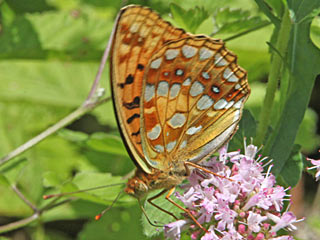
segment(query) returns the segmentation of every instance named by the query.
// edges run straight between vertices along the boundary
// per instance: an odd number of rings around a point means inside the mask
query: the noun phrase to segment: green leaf
[[[102,133],[95,133],[90,136],[90,137],[88,141],[86,142],[87,146],[94,150],[99,151],[115,154],[124,156],[128,156],[127,152],[120,137],[108,134]]]
[[[265,25],[269,22],[265,20],[258,16],[254,16],[252,17],[249,11],[245,11],[240,9],[236,9],[224,8],[225,9],[220,9],[215,15],[214,20],[215,18],[215,25],[216,31],[215,29],[214,34],[229,34],[236,35],[236,34],[249,29],[256,28]]]
[[[7,4],[17,13],[20,14],[28,12],[39,12],[53,10],[55,9],[47,3],[49,1],[43,0],[26,0],[22,1],[16,0],[6,0]]]
[[[280,19],[274,15],[274,14],[270,8],[264,0],[255,0],[255,1],[259,8],[270,20],[275,26],[279,26],[280,24]]]
[[[52,187],[62,184],[62,181],[56,173],[52,171],[48,171],[43,174],[43,186],[46,187]]]
[[[296,25],[302,23],[302,21],[306,21],[306,24],[309,26],[314,16],[316,16],[319,11],[320,6],[320,2],[316,0],[306,0],[302,1],[296,0],[287,0],[289,8],[292,12],[292,19]],[[305,30],[309,32],[309,28]]]
[[[81,12],[76,16],[72,15],[69,11],[61,12],[50,11],[45,13],[38,13],[19,15],[10,23],[3,25],[3,31],[0,37],[0,58],[32,58],[41,59],[54,57],[54,58],[83,60],[87,59],[99,61],[108,39],[106,32],[112,27],[113,21],[108,21],[97,17],[93,14],[89,15]]]
[[[69,184],[63,187],[63,191],[70,191],[81,190],[99,187],[104,187],[102,188],[93,190],[85,192],[75,194],[75,196],[84,200],[90,201],[103,204],[109,204],[113,202],[116,198],[119,193],[122,192],[126,182],[121,176],[113,176],[109,173],[85,172],[81,172],[76,175],[72,181],[73,186],[69,185]],[[122,194],[122,196],[119,200],[117,204],[124,203],[129,204],[127,203],[131,203],[135,200],[127,195]],[[118,184],[115,187],[114,184]],[[72,188],[76,186],[73,190]]]
[[[1,21],[2,25],[9,24],[11,24],[15,17],[15,15],[14,11],[10,8],[6,2],[0,2]]]
[[[86,133],[78,131],[74,131],[67,129],[62,129],[58,132],[59,136],[60,136],[65,139],[74,142],[82,142],[86,141],[89,137]]]
[[[290,155],[280,173],[281,180],[284,184],[283,185],[294,187],[299,181],[301,177],[303,168],[303,156],[300,151],[301,147],[302,146],[296,145],[294,145],[293,149]]]
[[[51,61],[46,62],[34,61],[1,61],[0,64],[1,79],[0,84],[1,89],[6,89],[6,91],[1,91],[0,96],[0,101],[26,101],[34,104],[37,103],[43,105],[58,107],[58,106],[71,109],[77,107],[85,100],[98,68],[98,64]]]
[[[256,131],[256,121],[248,109],[244,109],[242,117],[239,123],[239,128],[238,130],[231,140],[229,144],[229,149],[232,151],[239,149],[243,149],[244,145],[244,139],[247,139],[247,143],[248,142],[252,141],[250,139],[255,137]]]
[[[176,221],[173,217],[162,211],[151,205],[149,202],[145,201],[144,206],[145,209],[148,216],[150,220],[154,222],[155,220],[157,223],[166,224]],[[165,197],[167,193],[166,193],[153,200],[153,204],[154,203],[160,207],[172,213],[177,217],[180,218],[180,215],[182,211],[177,207],[164,198]],[[144,232],[146,236],[150,237],[158,235],[162,232],[161,231],[153,226],[150,225],[147,220],[145,216],[142,215],[142,221]],[[182,204],[173,194],[170,198],[180,205]],[[158,192],[153,192],[148,198],[152,197],[159,193],[161,191],[156,191]],[[177,191],[182,191],[178,189]]]
[[[9,181],[5,176],[6,175],[0,174],[0,185],[2,185],[8,187],[10,186],[10,182]]]
[[[6,180],[9,181],[10,184],[16,184],[18,180],[19,182],[19,177],[26,166],[27,164],[27,159],[25,158],[23,158],[19,157],[21,158],[16,158],[7,163],[0,167],[0,174],[4,174]]]
[[[276,14],[275,15],[279,18],[281,18],[283,14],[283,1],[281,0],[265,0],[266,3],[273,9]]]
[[[118,208],[114,207],[107,212],[99,221],[91,221],[87,223],[79,234],[77,239],[82,240],[99,240],[108,239],[112,240],[123,239],[138,239],[140,240],[149,239],[144,236],[142,232],[141,222],[139,221],[141,214],[141,210],[136,204],[129,208]]]
[[[69,195],[64,196],[68,198],[71,196],[80,200],[84,200],[91,203],[97,204],[101,204],[105,206],[109,205],[114,202],[120,192],[121,196],[116,203],[116,206],[128,206],[132,205],[136,200],[122,192],[126,181],[119,176],[113,176],[109,173],[87,172],[80,172],[73,178],[71,182],[66,183],[62,185],[58,182],[56,188],[60,189],[57,193],[57,189],[51,189],[45,193],[47,194],[66,193],[72,193]]]
[[[311,11],[313,12],[311,12],[303,18],[299,20],[299,24],[300,23],[304,21],[312,21],[314,18],[319,17],[320,12],[320,8],[316,8]]]
[[[319,50],[320,48],[320,17],[318,16],[319,17],[315,17],[312,22],[311,26],[310,37],[312,41],[318,48]]]
[[[316,112],[310,108],[308,108],[305,113],[303,120],[299,128],[295,142],[295,144],[301,145],[302,151],[302,152],[306,153],[310,153],[316,149],[320,146],[320,137],[317,133],[317,129],[318,119]]]
[[[273,170],[275,174],[279,174],[284,166],[292,151],[292,149],[298,130],[303,118],[308,105],[309,101],[316,77],[320,72],[319,68],[320,56],[320,50],[314,46],[310,40],[310,30],[311,20],[298,22],[310,13],[315,8],[320,7],[320,2],[315,2],[311,0],[306,0],[302,2],[297,0],[290,0],[288,3],[290,10],[295,14],[295,21],[293,25],[289,46],[289,64],[291,73],[289,90],[283,110],[280,116],[278,125],[276,127],[273,135],[268,142],[265,148],[265,155],[269,155],[274,161],[275,166]]]
[[[19,120],[19,129],[23,123],[37,127],[37,131],[43,130],[48,125],[59,120],[72,110],[78,107],[86,98],[95,77],[98,67],[98,63],[84,63],[68,62],[50,61],[46,62],[34,61],[27,61],[4,61],[0,62],[0,69],[1,75],[0,84],[0,88],[5,90],[0,92],[0,111],[3,109],[3,114],[16,116],[17,120],[13,120],[8,117],[5,119],[0,119],[0,125],[2,121],[11,125]],[[97,115],[102,123],[107,123],[116,127],[116,123],[113,114],[113,108],[110,100],[108,103],[101,106],[93,111],[93,114]],[[102,81],[101,85],[106,87],[106,92],[109,92],[109,85]],[[108,71],[104,71],[102,78],[107,79]],[[4,129],[11,129],[10,126],[5,126]],[[12,102],[14,106],[7,104]],[[1,102],[5,102],[2,107]],[[22,117],[24,113],[25,117]]]
[[[177,24],[186,30],[195,33],[197,29],[203,21],[207,19],[209,15],[207,11],[202,7],[201,8],[197,6],[191,9],[187,10],[184,9],[178,5],[174,3],[170,3],[170,8],[173,18]]]

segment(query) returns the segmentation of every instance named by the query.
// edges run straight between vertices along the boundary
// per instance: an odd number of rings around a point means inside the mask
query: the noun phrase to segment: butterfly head
[[[184,166],[182,162],[181,166],[177,166],[173,167],[170,171],[162,171],[157,169],[153,169],[153,172],[150,174],[145,173],[142,169],[138,168],[136,171],[134,176],[130,179],[129,179],[126,187],[124,191],[128,194],[136,198],[142,199],[148,193],[153,190],[160,189],[170,189],[175,186],[181,183],[186,177],[188,175]]]
[[[126,187],[124,191],[129,195],[139,199],[143,198],[147,193],[149,190],[148,184],[140,178],[139,179],[139,175],[137,173],[140,170],[137,170],[135,175],[133,178],[129,179],[129,180]]]

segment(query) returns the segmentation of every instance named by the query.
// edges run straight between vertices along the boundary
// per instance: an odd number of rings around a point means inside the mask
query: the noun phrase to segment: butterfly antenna
[[[152,223],[147,214],[144,208],[141,203],[140,199],[138,199],[138,202],[141,209],[147,220],[149,224],[155,227],[163,227],[163,225],[157,225],[153,223]]]
[[[113,207],[113,206],[118,200],[124,191],[123,189],[122,192],[121,190],[113,201],[110,206],[109,206],[98,214],[98,215],[95,216],[95,220],[100,220],[101,217],[109,210]]]
[[[56,194],[54,194],[44,195],[43,198],[45,200],[55,197],[60,197],[64,196],[71,195],[84,192],[95,190],[103,188],[122,185],[126,184],[124,183],[115,183],[117,184],[112,184],[100,186],[91,188],[85,189],[80,190],[71,192],[67,192]]]

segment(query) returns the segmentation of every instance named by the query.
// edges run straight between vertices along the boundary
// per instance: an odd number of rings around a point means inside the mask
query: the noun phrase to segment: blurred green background
[[[149,6],[175,25],[197,33],[212,35],[217,38],[227,39],[243,31],[266,23],[266,19],[253,0],[223,0],[215,1],[169,0],[140,1],[98,0],[0,0],[0,158],[56,122],[81,105],[86,98],[92,84],[117,13],[123,3]],[[29,201],[39,208],[47,204],[41,197],[46,194],[79,189],[126,181],[120,179],[134,168],[134,164],[127,155],[118,133],[111,102],[109,101],[42,142],[17,158],[1,167],[0,190],[0,226],[31,216],[32,211],[17,195],[12,189],[12,185],[16,185]],[[77,195],[80,200],[73,201],[45,212],[40,219],[22,228],[2,234],[7,239],[148,239],[143,234],[142,222],[141,213],[136,201],[126,196],[121,198],[111,210],[99,221],[94,221],[94,216],[112,202],[122,187],[118,186]],[[248,71],[252,92],[246,106],[256,118],[262,104],[269,67],[270,55],[267,43],[270,39],[273,28],[271,24],[260,29],[227,42],[227,47],[238,55],[239,64]],[[319,158],[316,151],[320,143],[318,120],[320,109],[320,81],[318,76],[310,104],[299,132],[296,143],[301,144],[304,153]],[[207,16],[194,23],[187,23],[174,12],[179,10],[179,5],[185,9],[194,9],[196,5],[202,7]],[[320,45],[320,17],[314,19],[311,32],[314,43]],[[306,175],[306,205],[312,201],[316,187]],[[101,83],[106,90],[106,96],[110,96],[108,67],[105,68]],[[161,235],[152,239],[162,239]],[[171,3],[175,3],[177,7],[172,7]]]

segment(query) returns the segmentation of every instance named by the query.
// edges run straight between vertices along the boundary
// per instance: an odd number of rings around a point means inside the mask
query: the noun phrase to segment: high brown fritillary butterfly
[[[113,41],[111,61],[111,72],[113,100],[118,123],[122,136],[129,153],[137,166],[135,174],[128,182],[125,192],[139,199],[152,190],[159,189],[164,189],[162,193],[168,191],[167,200],[176,187],[189,173],[188,165],[197,166],[197,162],[201,161],[217,150],[231,138],[235,132],[242,113],[243,106],[250,93],[246,71],[237,65],[237,57],[227,49],[221,40],[202,35],[194,35],[174,27],[149,8],[131,5],[122,9],[119,16]]]

